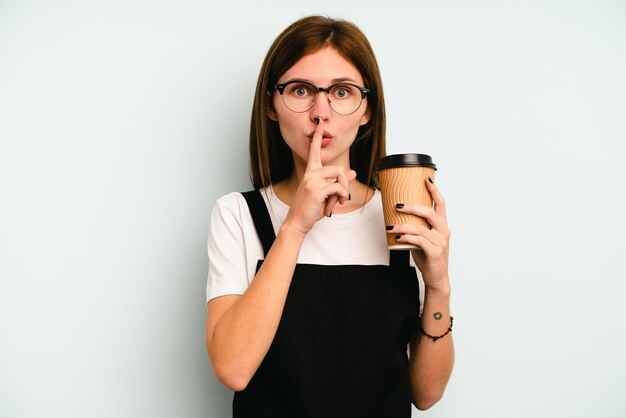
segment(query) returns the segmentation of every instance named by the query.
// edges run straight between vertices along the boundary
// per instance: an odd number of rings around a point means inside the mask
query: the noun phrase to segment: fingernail
[[[396,208],[400,209],[404,207],[404,204],[402,203],[397,203],[396,206]]]
[[[391,230],[395,227],[392,225],[388,225],[387,227],[386,225],[386,230]]]
[[[351,200],[351,195],[349,192],[348,200]]]
[[[395,238],[395,240],[397,240],[401,238],[401,235],[396,235]]]
[[[434,183],[432,179],[429,177],[428,178],[428,179],[431,184]]]

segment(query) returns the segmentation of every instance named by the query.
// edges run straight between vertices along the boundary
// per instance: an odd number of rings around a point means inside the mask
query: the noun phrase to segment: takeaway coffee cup
[[[433,207],[433,200],[424,182],[429,177],[434,180],[436,166],[429,155],[421,154],[396,154],[383,157],[378,173],[382,198],[385,225],[411,224],[420,225],[430,228],[429,223],[424,219],[415,215],[398,212],[395,205],[399,203],[410,204],[418,204]],[[418,249],[418,246],[404,243],[398,243],[393,234],[387,234],[387,243],[390,250]]]

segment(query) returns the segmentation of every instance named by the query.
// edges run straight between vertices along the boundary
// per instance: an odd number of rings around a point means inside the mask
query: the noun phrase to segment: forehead
[[[315,52],[304,56],[300,59],[280,77],[279,82],[284,82],[293,79],[305,79],[319,85],[329,84],[337,80],[351,80],[359,84],[363,84],[363,79],[360,73],[355,66],[346,59],[335,49],[331,47],[326,47]]]

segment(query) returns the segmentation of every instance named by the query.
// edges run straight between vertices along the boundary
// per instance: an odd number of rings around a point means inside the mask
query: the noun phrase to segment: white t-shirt
[[[263,248],[257,233],[245,198],[239,193],[231,193],[218,199],[212,213],[208,244],[209,267],[206,292],[206,300],[229,294],[242,295],[255,277],[257,261],[264,258]],[[389,251],[387,247],[385,227],[383,216],[381,195],[378,189],[372,199],[361,208],[345,214],[333,214],[330,218],[326,217],[317,222],[304,239],[297,262],[303,264],[332,265],[389,265]],[[268,209],[275,233],[277,233],[289,210],[289,206],[277,198],[272,188],[268,187],[260,191]],[[420,272],[416,269],[420,284],[420,306],[423,305],[423,284]],[[413,258],[409,257],[414,268]]]

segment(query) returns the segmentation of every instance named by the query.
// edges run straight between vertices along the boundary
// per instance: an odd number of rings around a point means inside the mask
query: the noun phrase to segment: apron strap
[[[265,257],[267,255],[275,239],[275,234],[269,213],[260,191],[254,190],[241,193],[247,202],[257,233],[262,244]],[[402,250],[391,250],[389,266],[406,266],[410,265],[409,257],[410,251]]]
[[[390,250],[390,260],[389,265],[393,267],[400,266],[406,266],[410,265],[410,261],[409,257],[410,251],[406,250]]]
[[[253,190],[251,191],[241,193],[247,202],[257,233],[262,244],[265,257],[267,255],[275,239],[275,234],[269,213],[260,191]]]

